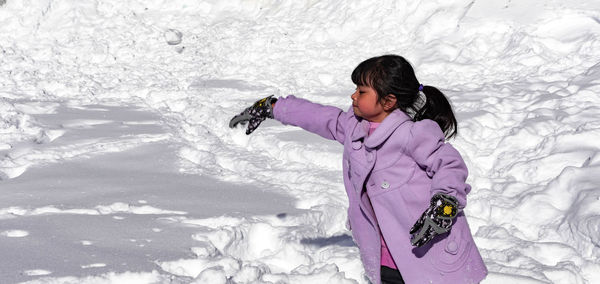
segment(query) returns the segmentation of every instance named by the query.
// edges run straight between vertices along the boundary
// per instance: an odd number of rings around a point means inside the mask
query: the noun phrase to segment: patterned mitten
[[[453,223],[453,219],[458,215],[458,200],[453,196],[441,193],[433,195],[429,206],[413,226],[410,231],[411,237],[411,244],[414,246],[420,247],[424,245],[434,238],[437,235],[449,232]]]
[[[229,123],[229,127],[233,128],[240,124],[244,125],[248,122],[248,126],[246,130],[247,135],[251,134],[266,118],[273,118],[273,110],[272,105],[278,100],[271,95],[267,97],[257,101],[250,107],[246,108],[243,112],[238,115],[234,116]]]

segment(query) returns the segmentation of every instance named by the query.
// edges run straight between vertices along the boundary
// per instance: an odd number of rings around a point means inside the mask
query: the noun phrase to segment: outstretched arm
[[[345,136],[347,122],[354,117],[353,113],[343,111],[336,107],[317,104],[304,99],[297,98],[293,95],[283,98],[279,98],[274,108],[274,118],[284,124],[298,126],[308,131],[319,135],[325,138],[338,141],[343,144]]]

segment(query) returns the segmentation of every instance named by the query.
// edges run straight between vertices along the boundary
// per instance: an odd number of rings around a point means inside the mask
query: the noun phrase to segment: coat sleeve
[[[308,131],[319,135],[325,138],[338,141],[343,144],[346,132],[345,128],[349,119],[353,117],[353,113],[344,112],[340,109],[336,107],[317,104],[304,99],[297,98],[292,95],[287,97],[278,99],[273,110],[274,114],[274,118],[284,124],[298,126]]]
[[[468,170],[465,163],[460,154],[453,146],[445,142],[444,134],[436,122],[427,119],[416,122],[412,125],[408,139],[407,151],[421,168],[425,170],[427,174],[432,180],[430,192],[432,196],[437,193],[445,193],[456,197],[459,202],[459,208],[464,208],[466,205],[466,196],[471,190],[471,186],[465,182],[468,175]]]

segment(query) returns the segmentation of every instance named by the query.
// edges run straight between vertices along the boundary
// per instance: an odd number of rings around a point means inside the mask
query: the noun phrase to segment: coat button
[[[453,240],[452,240],[448,242],[446,246],[445,251],[451,254],[455,255],[457,253],[458,249],[458,244]]]
[[[384,189],[388,189],[390,186],[389,182],[385,181],[383,181],[382,185],[381,183],[381,188]]]
[[[362,146],[362,142],[358,141],[354,141],[353,143],[352,141],[352,148],[355,150],[357,150],[361,148]]]

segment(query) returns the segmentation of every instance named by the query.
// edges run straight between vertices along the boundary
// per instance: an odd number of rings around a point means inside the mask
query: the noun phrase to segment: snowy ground
[[[589,0],[568,1],[502,0],[476,1],[371,1],[191,1],[9,0],[0,2],[0,283],[285,283],[365,283],[358,253],[344,225],[346,200],[341,181],[341,146],[269,120],[252,135],[226,128],[229,118],[257,99],[270,94],[291,94],[347,109],[353,87],[348,75],[365,58],[386,53],[404,54],[413,64],[422,83],[440,87],[451,99],[459,119],[459,137],[451,142],[463,153],[471,172],[469,180],[473,188],[466,211],[479,248],[491,273],[483,283],[600,283],[600,42],[600,2]]]

